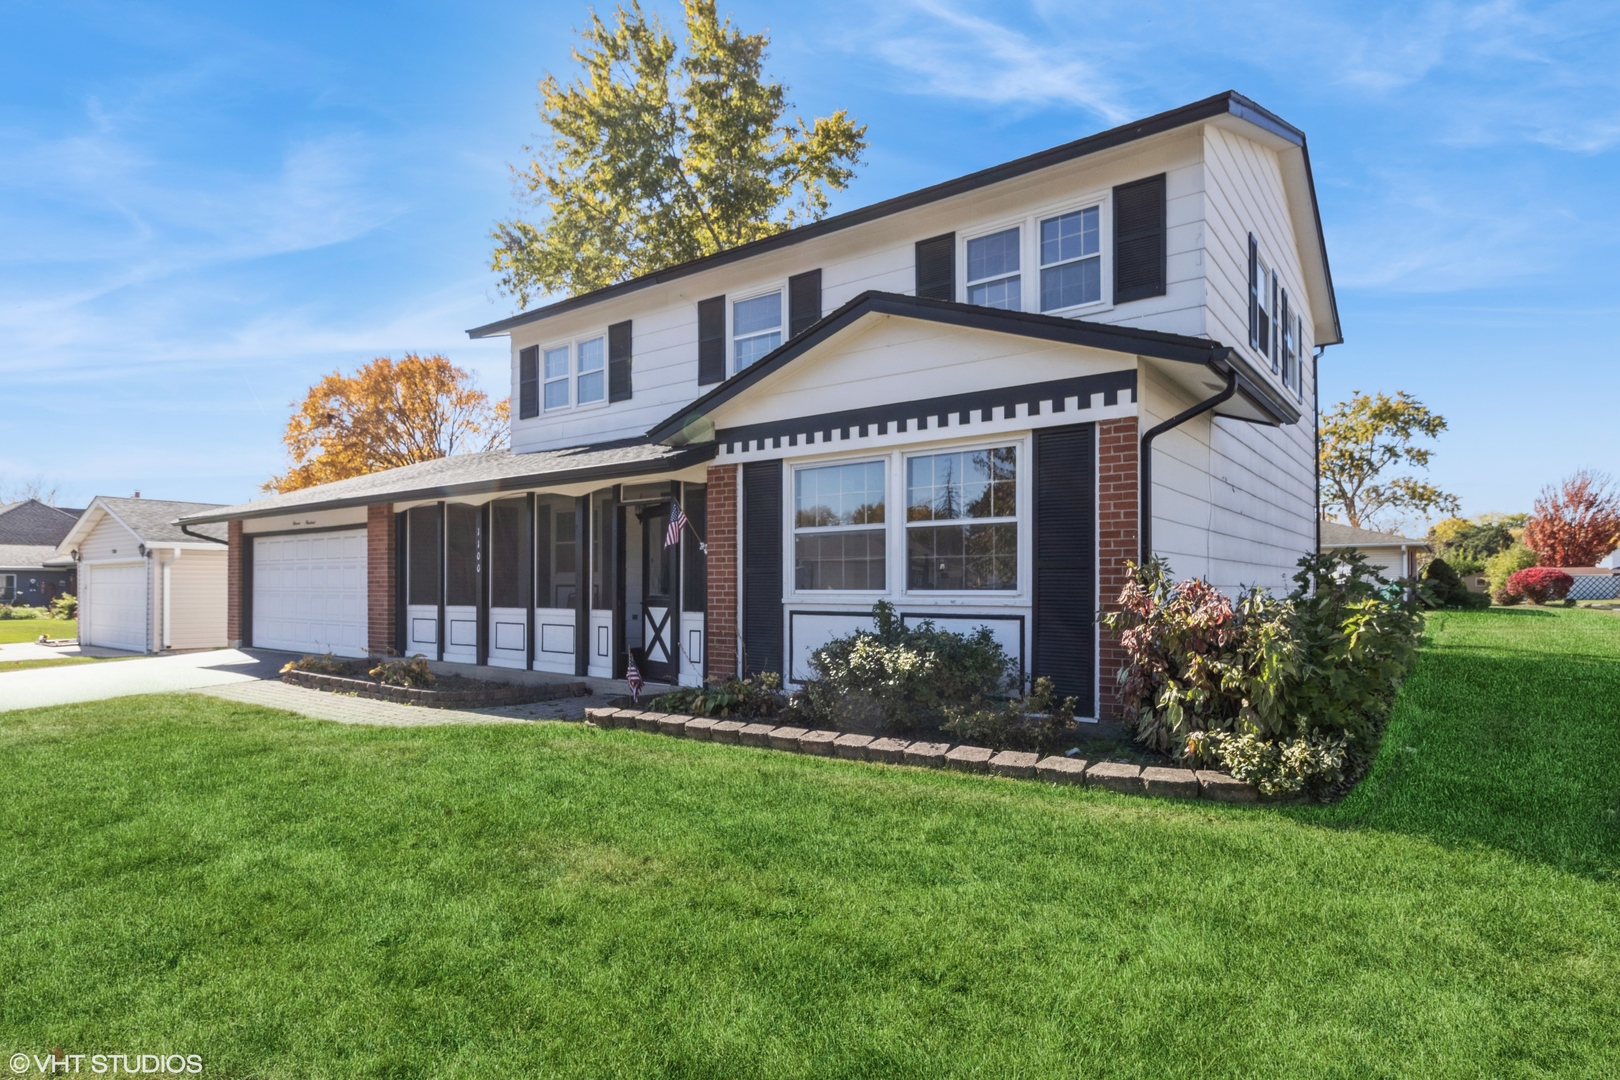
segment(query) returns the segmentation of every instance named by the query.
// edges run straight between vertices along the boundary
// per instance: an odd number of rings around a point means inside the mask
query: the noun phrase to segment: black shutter
[[[539,416],[539,346],[531,346],[520,350],[519,361],[519,419],[526,419]]]
[[[1252,348],[1258,348],[1260,343],[1259,308],[1259,286],[1258,277],[1259,265],[1257,241],[1251,232],[1248,237],[1249,249],[1249,340]]]
[[[1032,673],[1051,678],[1059,695],[1078,698],[1077,716],[1095,716],[1094,683],[1094,618],[1098,605],[1095,587],[1094,499],[1095,473],[1093,424],[1041,429],[1035,437],[1033,529],[1034,572]]]
[[[1278,307],[1279,279],[1277,273],[1274,269],[1271,274],[1271,295],[1270,318],[1271,322],[1270,333],[1271,337],[1270,350],[1271,367],[1275,373],[1278,369],[1278,359],[1281,347],[1281,337]]]
[[[1290,386],[1292,362],[1290,354],[1292,331],[1292,324],[1289,313],[1288,295],[1284,287],[1280,292],[1280,308],[1283,331],[1281,352],[1282,356],[1282,381],[1285,386]]]
[[[1114,223],[1114,304],[1166,295],[1167,279],[1165,174],[1158,175],[1115,187],[1113,191]]]
[[[917,242],[915,246],[915,296],[951,301],[955,301],[955,256],[956,244],[954,232]]]
[[[698,385],[710,385],[724,380],[726,364],[725,321],[725,296],[719,296],[698,302]]]
[[[632,396],[632,322],[628,320],[608,326],[608,394],[610,402],[629,400]]]
[[[817,269],[788,278],[789,306],[789,338],[798,336],[821,318],[821,270]]]
[[[743,524],[743,563],[742,632],[745,676],[765,671],[782,672],[782,585],[782,461],[745,462],[742,467]]]

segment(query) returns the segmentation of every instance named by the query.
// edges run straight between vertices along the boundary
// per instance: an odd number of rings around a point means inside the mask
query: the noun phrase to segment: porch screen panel
[[[520,608],[528,606],[530,593],[529,582],[527,500],[500,500],[491,506],[491,605],[495,607]]]
[[[453,606],[472,606],[478,604],[478,508],[459,504],[449,504],[446,508],[446,552],[447,558],[446,603]]]
[[[542,500],[537,507],[536,532],[536,588],[535,593],[538,598],[538,607],[551,607],[552,581],[552,508]]]
[[[1095,668],[1095,473],[1094,424],[1040,430],[1035,436],[1033,674],[1051,678],[1059,695],[1078,698],[1077,715],[1096,716],[1094,688]]]
[[[440,561],[438,547],[437,507],[425,506],[411,509],[407,514],[407,549],[408,605],[436,606],[439,600]]]
[[[743,589],[742,608],[744,675],[782,670],[782,599],[783,595],[782,500],[782,462],[778,460],[746,463],[742,466],[743,524]]]
[[[706,485],[687,484],[681,504],[691,526],[684,531],[683,552],[682,610],[690,612],[702,612],[706,610],[706,592],[707,560],[697,537],[707,537],[706,514]]]

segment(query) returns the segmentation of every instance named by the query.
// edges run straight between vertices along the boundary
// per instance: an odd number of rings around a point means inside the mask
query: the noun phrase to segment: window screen
[[[407,515],[408,603],[412,605],[436,606],[439,601],[439,577],[440,567],[437,506],[414,507]]]
[[[707,537],[706,518],[706,485],[685,485],[682,507],[691,526],[683,532],[683,563],[682,610],[699,613],[706,610],[706,584],[707,560],[697,537]]]
[[[491,606],[522,609],[529,604],[528,520],[526,499],[509,499],[493,503],[491,507]]]
[[[459,606],[472,606],[478,603],[478,508],[459,504],[451,504],[446,507],[447,604]]]

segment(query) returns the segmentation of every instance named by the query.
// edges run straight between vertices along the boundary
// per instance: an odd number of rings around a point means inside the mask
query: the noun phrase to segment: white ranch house
[[[188,524],[229,524],[231,640],[304,651],[420,653],[443,661],[622,679],[631,660],[652,680],[671,683],[767,669],[800,680],[813,647],[864,622],[875,600],[891,600],[907,618],[991,627],[1029,674],[1050,676],[1092,716],[1108,715],[1118,655],[1094,622],[1143,549],[1167,557],[1178,575],[1281,587],[1316,542],[1315,358],[1341,337],[1304,133],[1231,92],[633,281],[535,308],[469,332],[511,341],[512,451],[447,459],[186,516]],[[691,520],[674,546],[664,545],[673,504]]]

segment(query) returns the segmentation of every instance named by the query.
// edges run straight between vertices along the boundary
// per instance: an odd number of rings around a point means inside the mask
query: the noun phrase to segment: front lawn
[[[1615,1076],[1620,1060],[1620,792],[1609,753],[1620,733],[1620,621],[1605,611],[1513,609],[1438,615],[1370,778],[1335,807],[1230,807],[810,758],[573,725],[360,730],[191,695],[0,714],[0,1050],[199,1054],[209,1076],[895,1076],[1280,1077]]]
[[[0,619],[0,644],[7,644],[36,641],[43,634],[51,638],[75,638],[77,634],[76,620],[38,619]]]

